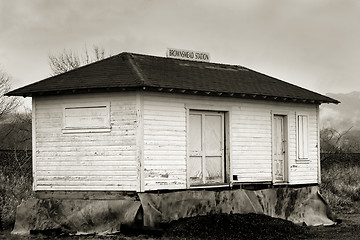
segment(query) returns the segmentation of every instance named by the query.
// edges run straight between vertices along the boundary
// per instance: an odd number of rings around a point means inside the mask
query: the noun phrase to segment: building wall
[[[272,114],[287,114],[288,126],[288,184],[318,183],[318,136],[317,105],[288,103],[220,97],[193,96],[189,95],[143,92],[120,92],[122,93],[90,94],[34,97],[33,112],[35,120],[33,124],[34,139],[34,190],[83,190],[142,191],[162,189],[187,189],[187,115],[189,110],[210,110],[225,111],[229,135],[229,143],[227,151],[230,168],[228,172],[230,181],[237,174],[237,183],[272,182]],[[64,131],[64,106],[96,104],[100,102],[109,104],[111,130],[103,132],[74,132]],[[309,161],[297,161],[296,156],[296,114],[306,114],[309,118]]]
[[[250,100],[220,97],[210,97],[160,93],[153,93],[145,92],[143,100],[144,104],[144,148],[144,190],[187,188],[186,184],[187,132],[187,109],[202,110],[224,110],[229,112],[227,121],[230,125],[230,144],[229,148],[230,154],[230,179],[233,179],[232,175],[237,175],[238,179],[233,181],[238,183],[253,182],[263,182],[272,181],[272,114],[286,114],[288,125],[288,184],[318,183],[318,142],[317,105],[274,102],[268,101]],[[309,157],[307,161],[298,161],[296,156],[296,117],[298,113],[305,114],[309,117]]]
[[[143,112],[144,118],[144,190],[186,188],[186,112],[182,98],[178,99],[179,95],[167,95],[167,97],[159,97],[155,94],[150,94],[146,93],[144,97],[144,108]]]
[[[58,96],[34,97],[33,109],[35,118],[34,125],[34,140],[36,140],[34,155],[34,190],[126,190],[133,191],[137,189],[137,184],[136,137],[136,92],[126,93],[85,94]],[[99,102],[109,103],[111,131],[99,132],[84,132],[80,133],[64,132],[64,106],[88,106],[95,105]]]

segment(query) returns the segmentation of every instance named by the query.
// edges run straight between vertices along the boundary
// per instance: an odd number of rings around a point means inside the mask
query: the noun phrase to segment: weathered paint
[[[136,191],[139,192],[143,191],[144,187],[144,175],[143,177],[144,169],[144,154],[143,143],[144,139],[143,112],[143,95],[138,90],[136,93],[136,147],[136,151],[137,173],[137,186]]]
[[[34,97],[34,126],[34,190],[78,190],[139,191],[166,189],[185,189],[189,187],[188,174],[188,115],[191,110],[223,112],[225,117],[226,153],[226,184],[268,182],[272,182],[272,119],[274,114],[286,115],[287,127],[287,184],[308,184],[317,183],[319,167],[318,146],[318,104],[303,104],[229,98],[146,92],[136,92],[79,94],[59,96]],[[110,108],[110,131],[101,132],[63,133],[63,107],[73,105],[99,103],[108,103]],[[296,126],[296,114],[307,114],[309,123],[308,150],[309,159],[297,159]]]
[[[272,136],[272,140],[273,162],[272,160],[273,182],[276,183],[283,183],[287,181],[288,177],[288,170],[287,172],[288,167],[287,163],[288,157],[288,149],[287,144],[288,140],[287,133],[287,128],[288,124],[286,115],[274,115],[272,119],[273,123]]]
[[[186,188],[186,114],[183,102],[167,98],[154,99],[154,101],[144,92],[144,174],[145,190],[162,189],[171,189]]]
[[[187,167],[186,163],[188,154],[186,140],[187,136],[188,110],[206,110],[229,112],[227,121],[230,125],[230,166],[232,174],[237,176],[237,180],[233,180],[233,183],[252,182],[272,182],[272,113],[286,113],[288,124],[288,170],[287,184],[304,184],[317,183],[318,160],[317,105],[302,104],[226,98],[182,95],[161,93],[150,93],[144,92],[144,168],[145,190],[168,189],[178,189],[187,187]],[[305,161],[298,161],[296,152],[297,148],[296,137],[296,116],[297,112],[308,115],[309,119],[309,158]],[[232,180],[234,176],[228,176]]]
[[[188,181],[190,181],[190,186],[209,184],[213,185],[216,184],[223,184],[225,177],[224,148],[225,144],[224,131],[224,112],[200,111],[190,111],[189,116],[189,126],[187,133],[189,154],[187,162],[188,174]]]
[[[118,190],[137,191],[137,167],[136,131],[137,117],[135,92],[119,94],[117,93],[72,95],[60,96],[38,97],[34,98],[34,135],[35,141],[34,152],[35,190],[107,190],[111,191]],[[97,106],[99,102],[106,103],[110,108],[110,130],[103,132],[64,132],[63,120],[64,106]]]
[[[321,163],[320,158],[321,160],[320,153],[320,149],[321,151],[320,144],[320,115],[319,108],[316,109],[317,123],[317,140],[318,138],[317,147],[317,155],[318,159],[317,166],[317,176],[318,184],[321,184]]]
[[[36,158],[37,152],[36,145],[37,147],[36,140],[37,142],[36,135],[36,125],[37,121],[36,114],[36,98],[32,98],[32,170],[33,182],[32,187],[35,191],[36,190],[37,184],[37,171],[36,167],[37,165]]]

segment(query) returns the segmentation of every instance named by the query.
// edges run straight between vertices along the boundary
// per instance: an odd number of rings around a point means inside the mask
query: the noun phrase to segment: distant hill
[[[356,130],[360,130],[360,92],[355,91],[350,93],[338,93],[340,94],[331,93],[325,94],[330,97],[331,97],[340,101],[341,103],[336,105],[334,104],[322,104],[320,107],[320,117],[321,121],[320,124],[321,128],[326,128],[330,127],[335,129],[339,131],[344,131],[352,127],[352,131]]]

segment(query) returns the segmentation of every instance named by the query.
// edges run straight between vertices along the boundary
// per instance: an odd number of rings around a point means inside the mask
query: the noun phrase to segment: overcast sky
[[[202,51],[210,53],[211,62],[227,63],[245,66],[272,76],[321,93],[341,93],[360,91],[359,77],[360,73],[360,1],[354,0],[246,0],[222,1],[200,0],[177,1],[163,0],[134,0],[130,1],[112,0],[0,0],[0,67],[13,77],[13,89],[49,77],[51,72],[48,62],[48,55],[60,53],[64,48],[81,52],[86,44],[90,49],[94,44],[102,47],[113,55],[125,51],[161,56],[166,56],[167,47]]]

